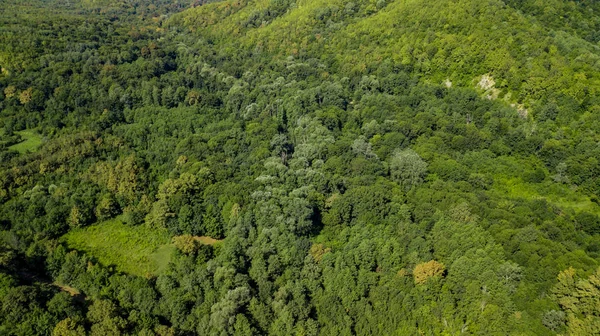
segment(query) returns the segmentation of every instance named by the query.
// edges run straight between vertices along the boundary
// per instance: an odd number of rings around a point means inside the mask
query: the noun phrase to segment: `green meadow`
[[[144,225],[138,226],[130,226],[123,224],[118,218],[72,231],[62,237],[70,248],[85,252],[91,255],[104,265],[114,265],[118,271],[141,276],[149,277],[158,275],[164,272],[176,248],[170,242],[170,236],[166,231],[148,228]]]
[[[9,148],[23,154],[29,152],[35,152],[42,144],[42,136],[34,131],[30,130],[26,130],[22,131],[14,132],[18,134],[23,138],[23,141],[17,144],[10,146]]]

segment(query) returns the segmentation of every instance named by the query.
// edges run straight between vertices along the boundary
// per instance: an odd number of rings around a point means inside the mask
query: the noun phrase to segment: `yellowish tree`
[[[33,93],[33,88],[29,88],[23,91],[19,94],[19,100],[23,105],[28,103],[31,101]]]
[[[553,290],[554,295],[562,309],[566,314],[567,335],[600,335],[600,267],[596,272],[585,279],[577,279],[576,272],[572,267],[559,273],[558,277],[558,281]]]
[[[15,86],[11,86],[13,85],[6,87],[4,90],[4,94],[6,98],[10,98],[14,97],[16,93],[16,89]]]
[[[52,336],[82,336],[86,335],[85,331],[83,326],[79,325],[71,318],[68,317],[58,322],[52,332]]]
[[[192,236],[188,234],[184,234],[186,235],[177,236],[172,239],[173,243],[177,249],[179,249],[182,253],[189,254],[195,253],[198,249],[199,248],[199,244],[197,240]]]
[[[441,263],[434,260],[430,260],[432,261],[417,264],[414,269],[413,272],[414,279],[416,284],[422,284],[426,282],[430,278],[438,276],[443,276],[445,270],[445,266]]]

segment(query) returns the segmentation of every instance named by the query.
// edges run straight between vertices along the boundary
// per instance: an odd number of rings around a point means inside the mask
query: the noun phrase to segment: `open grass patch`
[[[63,236],[63,239],[70,248],[85,252],[96,258],[101,263],[105,265],[114,265],[118,271],[140,276],[149,277],[158,275],[165,271],[175,251],[175,247],[171,243],[170,236],[166,230],[151,229],[143,225],[139,226],[129,226],[124,224],[118,219],[114,219],[105,222],[72,231]]]
[[[22,131],[14,132],[18,134],[24,139],[21,142],[11,146],[9,148],[13,150],[17,151],[22,154],[29,152],[35,152],[42,144],[42,136],[34,131],[30,130],[26,130]]]
[[[500,178],[495,180],[494,190],[502,196],[507,196],[513,199],[538,199],[543,198],[560,208],[567,209],[571,209],[577,212],[585,211],[593,214],[600,215],[600,207],[597,203],[592,202],[590,198],[573,190],[568,186],[548,181],[541,183],[527,183],[517,178]]]
[[[544,167],[544,164],[538,159],[532,157],[524,158],[501,156],[493,158],[491,157],[480,156],[471,158],[468,160],[472,169],[480,173],[493,177],[494,181],[491,192],[500,198],[532,200],[537,199],[544,199],[548,202],[564,210],[570,209],[576,212],[586,211],[600,216],[600,206],[592,201],[589,197],[572,186],[567,184],[556,183],[552,179],[551,173],[544,168],[545,174],[538,183],[534,182],[530,182],[524,177],[534,172],[537,167]]]
[[[205,245],[213,245],[222,242],[223,240],[214,239],[214,238],[207,236],[194,236],[193,239]]]

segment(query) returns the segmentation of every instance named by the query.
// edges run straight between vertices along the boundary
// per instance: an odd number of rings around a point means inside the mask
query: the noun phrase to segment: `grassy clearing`
[[[222,242],[222,240],[215,239],[211,237],[207,236],[194,236],[193,238],[197,241],[205,245],[213,245],[217,243]]]
[[[81,292],[77,289],[76,288],[65,285],[60,284],[56,282],[55,282],[51,284],[63,291],[74,297],[75,297],[81,294]]]
[[[18,134],[25,140],[17,144],[8,147],[13,150],[17,151],[22,154],[29,152],[35,152],[42,144],[42,136],[31,130],[26,130],[22,131],[14,132]]]
[[[556,183],[552,181],[552,172],[545,170],[546,178],[541,183],[524,182],[523,175],[533,172],[536,167],[544,167],[542,162],[532,157],[524,158],[502,156],[494,158],[480,159],[474,162],[472,169],[487,174],[495,179],[491,192],[495,194],[500,198],[519,199],[544,199],[550,203],[562,209],[568,209],[578,212],[584,211],[600,215],[600,206],[592,201],[589,197],[566,184]]]
[[[169,235],[166,231],[148,228],[142,225],[133,227],[125,225],[118,218],[101,223],[69,232],[62,238],[70,248],[86,252],[93,256],[104,265],[115,265],[117,270],[134,275],[149,277],[158,275],[165,271],[176,248],[171,243]]]
[[[563,209],[571,209],[577,212],[584,211],[600,215],[600,206],[590,200],[590,198],[576,192],[567,186],[547,181],[538,184],[532,183],[527,183],[515,177],[510,179],[497,179],[494,187],[495,191],[504,196],[515,199],[519,198],[528,199],[535,199],[544,198],[549,202]]]

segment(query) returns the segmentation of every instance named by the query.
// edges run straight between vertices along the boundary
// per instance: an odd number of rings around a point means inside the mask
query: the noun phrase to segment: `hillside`
[[[0,15],[0,107],[0,304],[0,333],[15,335],[108,335],[131,334],[156,335],[441,335],[590,335],[599,333],[600,272],[600,8],[594,1],[344,0],[112,1],[35,1],[30,4],[1,0],[6,12]],[[77,297],[51,283],[75,290]]]

